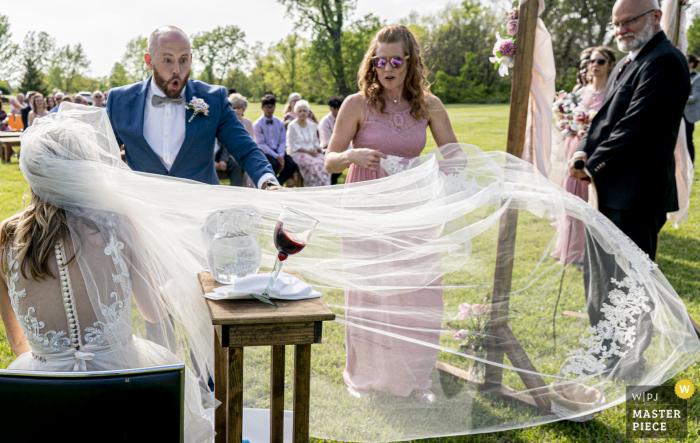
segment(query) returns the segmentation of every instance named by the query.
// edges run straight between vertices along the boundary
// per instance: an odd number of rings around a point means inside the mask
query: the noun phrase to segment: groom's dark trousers
[[[577,149],[587,154],[586,165],[596,185],[600,212],[607,217],[639,247],[650,259],[644,263],[651,265],[656,256],[658,234],[666,219],[666,213],[678,210],[674,152],[681,120],[690,90],[689,72],[685,56],[672,45],[662,31],[653,36],[630,63],[625,55],[610,74],[603,103]],[[591,234],[587,233],[584,267],[588,311],[591,324],[595,326],[604,316],[600,309],[604,303],[610,304],[608,294],[616,287],[611,284],[611,278],[621,281],[627,276],[617,264],[614,257],[605,252]],[[643,313],[638,320],[636,341],[622,363],[613,358],[607,363],[616,378],[633,379],[641,375],[645,364],[643,353],[650,343],[653,330],[650,313]]]

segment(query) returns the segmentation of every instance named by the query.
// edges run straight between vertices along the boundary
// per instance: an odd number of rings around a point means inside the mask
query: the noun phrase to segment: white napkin
[[[212,292],[204,294],[206,298],[214,300],[243,299],[251,299],[250,293],[258,294],[262,294],[266,287],[270,277],[270,273],[264,273],[237,279],[234,284],[214,288]],[[289,274],[281,272],[278,277],[270,293],[270,298],[288,300],[297,300],[321,297],[321,293],[313,289],[312,286]]]

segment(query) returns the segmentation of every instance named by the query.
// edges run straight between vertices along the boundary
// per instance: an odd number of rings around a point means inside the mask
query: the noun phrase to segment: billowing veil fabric
[[[676,165],[675,177],[677,184],[679,207],[678,211],[667,214],[668,218],[675,227],[687,221],[691,193],[694,175],[694,169],[687,146],[685,126],[685,120],[682,118],[674,154]],[[687,54],[688,44],[686,33],[687,15],[685,6],[679,6],[679,2],[667,0],[661,4],[662,13],[661,26],[669,39],[673,40],[678,31],[678,40],[676,46],[683,54]]]
[[[9,278],[17,283],[10,290],[17,315],[33,350],[21,356],[8,368],[48,371],[92,371],[150,367],[186,362],[192,370],[187,370],[185,404],[185,442],[209,441],[214,435],[213,424],[207,419],[206,408],[213,408],[215,401],[205,384],[213,364],[211,325],[207,325],[208,313],[202,299],[189,297],[199,289],[197,283],[180,277],[186,270],[202,268],[187,250],[189,234],[167,223],[167,215],[130,192],[129,177],[135,176],[120,159],[118,146],[105,111],[66,103],[58,113],[37,121],[22,137],[23,152],[20,168],[34,192],[44,200],[65,210],[71,235],[55,245],[56,258],[51,257],[49,263],[60,280],[49,279],[40,282],[22,277],[16,262]],[[144,340],[145,319],[154,323],[149,340]],[[182,242],[164,242],[163,232],[184,238]],[[12,245],[8,245],[7,256],[9,264],[13,261]]]
[[[263,250],[263,267],[271,267],[277,254],[271,235],[283,204],[318,218],[319,224],[307,247],[284,264],[287,270],[295,269],[323,295],[323,301],[337,313],[337,321],[323,324],[323,343],[312,346],[310,430],[313,437],[347,441],[392,441],[498,431],[536,425],[601,410],[625,401],[625,383],[657,386],[697,360],[700,347],[684,305],[658,268],[605,217],[545,178],[532,165],[502,152],[486,153],[471,145],[452,144],[413,160],[390,157],[386,177],[346,185],[276,191],[210,186],[183,180],[132,172],[119,163],[118,151],[104,111],[68,106],[33,125],[23,136],[21,169],[37,194],[70,212],[73,241],[98,231],[103,239],[118,238],[131,258],[131,270],[148,283],[147,300],[158,306],[163,330],[150,346],[163,346],[188,363],[195,375],[211,373],[213,333],[195,275],[204,267],[207,247],[206,220],[214,211],[244,207],[260,214],[254,232]],[[369,345],[400,341],[432,350],[422,353],[435,402],[429,403],[399,390],[371,390],[361,399],[349,395],[343,375],[346,361],[346,328],[362,329]],[[577,412],[538,410],[478,387],[496,369],[502,370],[502,384],[526,397],[533,393],[523,383],[520,375],[539,376],[545,385],[558,381],[570,386],[584,386],[603,393],[604,401]],[[600,281],[600,265],[586,276],[550,257],[556,234],[550,225],[555,215],[560,219],[567,215],[582,221],[598,250],[588,250],[588,258],[602,252],[614,257],[615,281]],[[114,292],[125,298],[110,263],[82,259],[78,261],[96,319],[109,323],[104,309]],[[244,407],[269,408],[269,348],[246,348],[244,356]],[[514,366],[510,359],[488,361],[489,326],[503,321],[529,358],[533,367]],[[499,307],[500,317],[491,320],[491,294],[503,281],[495,280],[497,263],[513,263],[508,313]],[[361,291],[383,301],[381,310],[356,322],[345,306],[345,290]],[[425,289],[426,297],[443,297],[442,314],[392,303],[400,295]],[[403,361],[378,349],[363,358],[364,370],[402,373]],[[514,254],[498,248],[499,228],[516,208],[519,212]],[[602,320],[592,329],[587,317],[586,287],[602,302]],[[137,307],[132,310],[131,335],[138,335],[139,312],[147,311],[132,288]],[[412,316],[415,321],[385,324],[396,313]],[[105,335],[109,346],[118,347],[122,334]],[[286,386],[287,409],[291,409],[291,385]],[[112,354],[130,363],[131,354]]]
[[[556,183],[562,182],[565,173],[567,160],[563,154],[563,150],[555,150],[558,132],[553,124],[551,116],[551,107],[555,97],[555,91],[556,69],[551,36],[540,16],[545,8],[544,0],[539,0],[539,5],[533,59],[532,77],[527,122],[527,131],[522,155],[522,159],[535,165],[542,174],[548,177]]]

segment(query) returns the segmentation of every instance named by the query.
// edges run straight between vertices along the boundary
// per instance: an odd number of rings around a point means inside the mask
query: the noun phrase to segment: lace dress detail
[[[39,349],[54,352],[59,352],[62,348],[70,346],[70,342],[64,331],[57,332],[53,330],[48,331],[42,334],[41,331],[45,327],[45,323],[34,317],[35,311],[35,307],[29,307],[25,316],[20,311],[20,299],[27,297],[25,288],[17,292],[16,285],[19,280],[19,263],[12,256],[12,249],[8,245],[7,250],[7,264],[6,279],[8,287],[8,291],[13,309],[27,340],[33,349]]]
[[[402,111],[394,111],[387,108],[384,113],[380,112],[380,111],[368,106],[366,116],[365,122],[376,122],[388,127],[394,132],[398,134],[404,134],[412,128],[426,121],[423,119],[415,119],[411,113],[412,108],[410,107]]]
[[[388,162],[387,167],[395,173],[405,169],[404,160],[419,157],[426,145],[427,137],[427,118],[416,119],[411,113],[410,107],[402,111],[395,111],[387,109],[382,113],[370,106],[366,105],[365,121],[355,136],[352,143],[353,148],[365,148],[379,151],[387,155]],[[376,171],[367,170],[353,164],[349,169],[346,183],[370,180],[383,177],[387,175],[386,171],[383,167]],[[387,163],[384,159],[382,166]],[[400,169],[403,165],[404,169]]]
[[[6,278],[11,304],[20,325],[31,347],[34,359],[44,362],[53,358],[52,356],[72,352],[76,355],[76,370],[85,370],[84,357],[90,353],[80,352],[82,345],[88,344],[100,346],[109,346],[112,339],[112,344],[124,342],[131,335],[131,314],[130,310],[131,280],[128,267],[122,255],[123,243],[118,241],[111,230],[109,241],[104,250],[104,254],[111,257],[118,273],[112,273],[112,280],[122,292],[123,296],[118,295],[118,291],[112,291],[109,296],[110,304],[99,303],[99,307],[104,321],[94,321],[92,325],[82,329],[78,318],[76,297],[72,285],[64,243],[61,239],[54,246],[55,259],[57,264],[61,291],[61,304],[66,320],[67,330],[54,330],[44,331],[46,323],[37,318],[35,305],[22,308],[19,302],[27,297],[27,288],[18,289],[19,275],[19,262],[13,258],[12,247],[8,244],[6,248],[7,267]]]

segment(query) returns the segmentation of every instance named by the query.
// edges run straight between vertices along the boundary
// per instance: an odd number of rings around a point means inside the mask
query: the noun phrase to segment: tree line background
[[[229,25],[190,36],[195,60],[191,77],[235,89],[253,101],[269,92],[283,98],[292,92],[300,92],[305,99],[319,103],[336,94],[348,95],[357,91],[357,70],[374,34],[386,23],[373,14],[355,17],[355,0],[280,0],[298,31],[273,44],[247,42],[245,34],[237,25]],[[496,32],[501,32],[511,2],[506,0],[465,0],[428,15],[410,13],[400,21],[414,32],[421,46],[426,64],[430,71],[431,90],[446,103],[503,103],[509,101],[511,77],[501,78],[489,62]],[[142,58],[147,46],[147,37],[138,36],[129,41],[121,58],[115,62],[109,76],[90,77],[90,63],[80,43],[59,47],[48,33],[41,31],[28,32],[21,44],[13,44],[10,23],[0,9],[0,90],[11,94],[9,84],[18,83],[21,91],[35,90],[47,93],[55,88],[68,92],[104,90],[147,79],[151,75]],[[557,69],[557,89],[571,90],[574,86],[580,51],[587,47],[606,44],[615,48],[613,33],[605,28],[611,17],[614,0],[548,0],[542,18],[552,36]],[[700,15],[695,15],[688,30],[689,51],[700,56]]]

